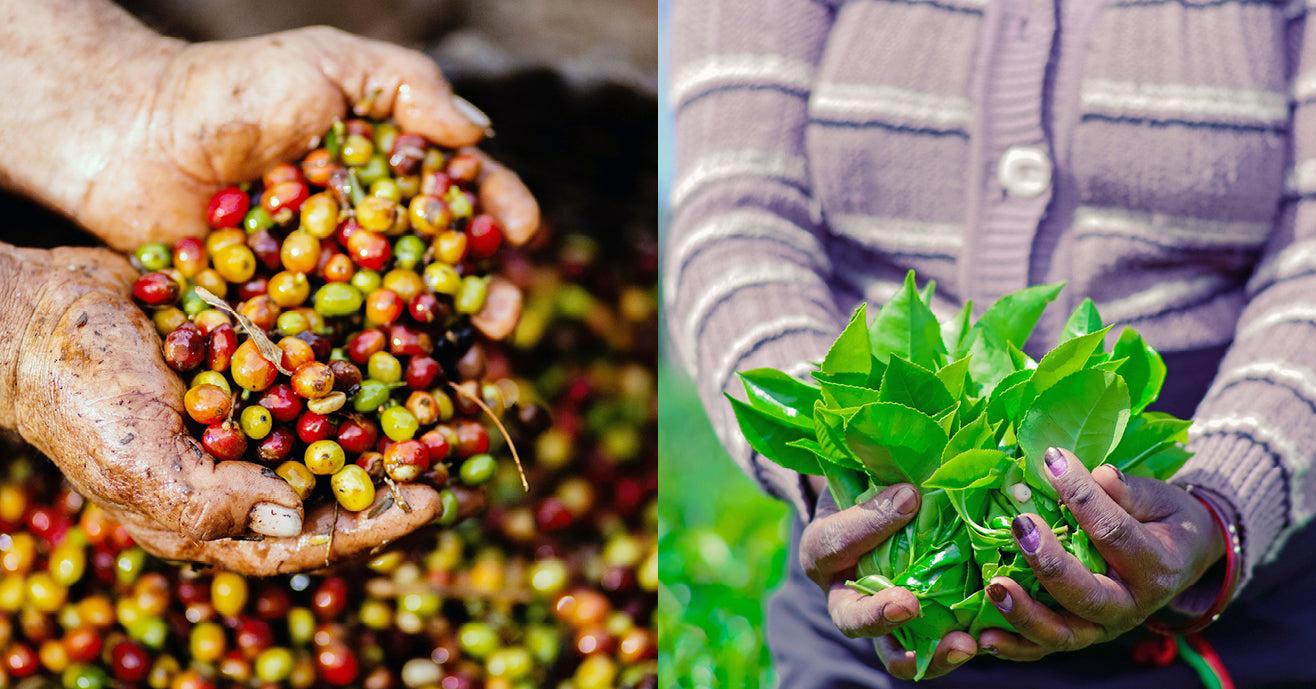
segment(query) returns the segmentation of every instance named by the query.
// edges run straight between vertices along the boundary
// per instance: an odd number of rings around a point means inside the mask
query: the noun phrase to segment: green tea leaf
[[[1014,371],[1021,371],[1035,369],[1038,363],[1013,343],[1006,343],[1006,350],[1011,362]]]
[[[872,355],[884,363],[894,354],[927,369],[935,369],[945,363],[946,348],[942,340],[940,326],[935,316],[920,297],[915,285],[914,274],[910,270],[902,287],[881,309],[869,329],[868,333]]]
[[[835,454],[827,452],[816,440],[805,438],[789,442],[788,446],[809,451],[819,459],[820,469],[825,476],[828,463],[847,469],[858,471],[863,471],[864,467],[855,460],[843,454]]]
[[[1010,374],[999,382],[988,401],[985,415],[991,423],[1007,423],[1017,427],[1022,421],[1023,416],[1034,397],[1030,383],[1034,371],[1022,370]]]
[[[806,383],[775,369],[761,368],[744,372],[739,374],[746,391],[749,403],[757,409],[778,417],[800,427],[812,430],[812,418],[813,408],[819,397],[819,388]]]
[[[843,456],[858,460],[845,444],[845,425],[857,411],[859,407],[832,410],[819,403],[814,409],[814,428],[817,441],[825,454],[832,456]]]
[[[876,482],[885,486],[906,481],[919,485],[938,467],[941,453],[948,441],[947,435],[930,416],[906,406],[888,402],[878,402],[861,406],[845,426],[845,444],[857,459],[866,466]]]
[[[1165,480],[1173,476],[1193,454],[1180,445],[1175,444],[1169,446],[1143,461],[1132,473],[1136,475],[1143,475],[1161,480]]]
[[[1187,442],[1186,431],[1191,422],[1178,419],[1169,415],[1147,412],[1132,418],[1116,448],[1112,451],[1108,459],[1111,464],[1123,471],[1129,471],[1146,459],[1162,451],[1167,445],[1177,442]]]
[[[869,388],[826,381],[819,381],[822,400],[827,407],[835,409],[857,407],[873,401],[877,401],[877,391]]]
[[[967,338],[971,328],[972,300],[965,303],[959,312],[949,320],[941,324],[941,336],[949,357],[953,359],[963,359],[967,353]]]
[[[1020,427],[1018,441],[1026,459],[1027,477],[1033,488],[1054,499],[1056,492],[1044,475],[1044,453],[1051,446],[1068,449],[1090,469],[1104,462],[1122,435],[1130,417],[1128,388],[1117,374],[1095,370],[1085,370],[1071,374],[1048,389],[1036,399]]]
[[[974,328],[991,333],[998,338],[1001,346],[1008,342],[1020,348],[1027,340],[1045,308],[1056,298],[1064,284],[1056,284],[1032,286],[1003,297],[991,306],[975,324]]]
[[[1042,393],[1064,377],[1085,368],[1092,354],[1100,347],[1109,328],[1104,328],[1090,333],[1066,340],[1042,358],[1031,378],[1034,389],[1034,395]]]
[[[996,449],[972,449],[959,454],[944,463],[922,484],[924,488],[964,489],[984,478],[990,478],[995,470],[1003,468],[1012,458]]]
[[[944,449],[941,460],[943,464],[958,455],[971,450],[992,448],[994,444],[995,430],[985,416],[979,416],[971,422],[962,426],[960,430],[951,437]]]
[[[879,401],[896,403],[916,409],[930,416],[934,416],[953,405],[955,401],[939,378],[930,371],[893,354],[890,358],[878,397]]]
[[[872,356],[869,350],[866,315],[866,306],[861,303],[852,316],[848,324],[828,351],[820,367],[823,374],[849,373],[861,374],[866,378],[871,372],[871,364]]]
[[[1125,328],[1113,349],[1112,356],[1116,358],[1126,357],[1127,361],[1118,369],[1118,373],[1123,377],[1128,387],[1132,401],[1132,409],[1134,413],[1140,412],[1153,402],[1158,396],[1166,374],[1166,370],[1163,360],[1155,350],[1145,343],[1142,337],[1130,328]]]
[[[964,395],[971,358],[966,356],[946,365],[935,372],[936,377],[943,383],[948,394],[954,399],[959,399]]]
[[[857,499],[869,486],[867,474],[862,470],[847,469],[829,461],[818,462],[827,480],[829,491],[840,509],[847,509],[857,504]]]
[[[789,445],[793,440],[810,439],[812,433],[806,434],[800,428],[727,395],[743,434],[753,449],[769,459],[789,469],[805,474],[823,475],[817,459],[812,453]]]
[[[1095,305],[1090,298],[1085,298],[1083,302],[1076,308],[1067,321],[1061,333],[1057,345],[1062,344],[1071,339],[1093,333],[1103,328],[1103,324]]]

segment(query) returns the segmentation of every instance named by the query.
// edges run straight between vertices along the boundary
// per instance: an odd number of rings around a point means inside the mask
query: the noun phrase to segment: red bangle
[[[1221,530],[1226,540],[1225,569],[1224,579],[1221,589],[1207,611],[1198,617],[1182,624],[1170,625],[1154,617],[1147,619],[1146,626],[1152,632],[1166,636],[1194,634],[1200,631],[1219,618],[1232,596],[1240,578],[1242,551],[1237,529],[1231,519],[1227,518],[1223,511],[1216,503],[1199,492],[1194,492],[1194,486],[1189,485],[1184,488],[1208,509],[1215,523]]]

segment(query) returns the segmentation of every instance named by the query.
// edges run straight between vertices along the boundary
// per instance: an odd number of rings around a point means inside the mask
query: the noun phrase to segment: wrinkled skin
[[[829,614],[839,630],[850,637],[876,637],[875,647],[880,660],[892,676],[910,680],[918,673],[915,654],[902,648],[891,633],[920,613],[919,600],[909,590],[893,586],[870,596],[845,585],[847,581],[855,578],[855,568],[860,558],[894,535],[916,515],[921,501],[917,491],[911,484],[899,484],[888,487],[868,501],[840,511],[823,483],[814,484],[821,496],[814,519],[806,526],[801,538],[800,556],[803,569],[827,596]],[[974,656],[979,651],[975,639],[964,632],[952,632],[941,639],[924,677],[933,678],[946,674]]]
[[[436,490],[420,484],[401,487],[411,514],[393,506],[373,519],[327,507],[305,516],[300,500],[280,478],[258,465],[241,461],[216,463],[188,433],[183,420],[184,383],[162,360],[159,335],[128,296],[135,272],[122,256],[99,249],[27,250],[0,243],[0,427],[11,428],[58,464],[75,488],[124,524],[143,547],[164,559],[203,561],[256,576],[311,569],[364,556],[435,520],[441,512]],[[484,116],[457,103],[433,63],[417,53],[325,28],[311,28],[232,42],[189,45],[153,36],[139,26],[128,25],[99,99],[115,106],[96,113],[106,124],[80,132],[76,112],[67,127],[78,156],[61,158],[59,144],[32,152],[21,167],[0,159],[0,181],[67,214],[115,249],[130,250],[143,243],[205,234],[204,207],[215,190],[260,175],[275,162],[302,157],[336,119],[349,115],[395,118],[401,126],[449,147],[473,146],[489,128]],[[527,241],[539,225],[538,206],[514,174],[485,157],[480,200],[513,245]],[[249,511],[261,502],[288,508],[303,518],[301,537],[248,540]],[[510,332],[520,314],[520,293],[491,286],[490,307],[476,319],[482,332],[501,336]],[[71,25],[90,12],[101,27],[132,21],[115,8],[90,1],[72,5]],[[78,44],[66,45],[75,76],[105,56],[78,55]],[[463,516],[483,506],[480,493],[455,488]],[[50,61],[29,65],[36,93]],[[17,3],[0,3],[0,9],[23,20]],[[62,172],[45,179],[39,171],[63,165]],[[333,532],[332,549],[314,536]],[[95,105],[99,92],[88,91],[86,101]]]
[[[267,502],[301,511],[301,502],[283,480],[257,464],[239,461],[216,463],[188,433],[183,421],[183,381],[161,360],[159,338],[148,318],[127,299],[134,271],[122,256],[98,249],[17,250],[0,244],[0,275],[17,274],[19,279],[0,281],[10,287],[4,303],[30,305],[25,319],[10,311],[0,322],[0,362],[9,362],[0,381],[0,425],[17,429],[21,436],[56,462],[76,489],[125,525],[137,541],[153,554],[167,559],[201,561],[252,574],[262,575],[310,569],[361,557],[437,519],[442,513],[436,490],[420,484],[400,487],[412,513],[393,507],[369,520],[369,509],[354,513],[338,510],[332,545],[306,540],[330,532],[336,510],[327,505],[304,519],[301,538],[266,538],[261,541],[228,541],[230,536],[247,536],[248,513],[256,503]],[[457,489],[461,515],[471,514],[483,505],[480,493]],[[375,502],[383,501],[389,492],[381,488]]]
[[[1225,541],[1206,507],[1182,488],[1150,478],[1122,475],[1111,466],[1100,466],[1090,472],[1069,450],[1059,450],[1064,469],[1059,476],[1047,473],[1062,502],[1068,506],[1110,568],[1104,575],[1091,572],[1063,547],[1048,528],[1038,528],[1039,543],[1035,553],[1022,552],[1039,581],[1056,600],[1060,608],[1051,610],[1028,596],[1018,584],[1007,577],[997,577],[988,583],[988,592],[1018,633],[1014,634],[997,629],[985,630],[978,640],[985,651],[1011,660],[1034,660],[1055,652],[1074,650],[1114,638],[1139,625],[1161,607],[1171,604],[1198,615],[1206,608],[1192,609],[1197,595],[1183,596],[1225,552]],[[1218,581],[1203,584],[1207,604],[1221,585]],[[1038,525],[1045,524],[1037,515],[1021,515]],[[1228,505],[1221,497],[1213,496],[1219,505]],[[1022,542],[1016,525],[1015,542]]]

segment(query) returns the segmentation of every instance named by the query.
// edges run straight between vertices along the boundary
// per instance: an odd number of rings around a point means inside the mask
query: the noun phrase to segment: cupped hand
[[[876,650],[887,671],[897,678],[911,679],[918,673],[914,652],[904,650],[890,634],[920,612],[919,600],[905,588],[891,587],[869,596],[846,585],[847,580],[856,579],[855,568],[861,557],[876,548],[906,525],[917,514],[920,503],[918,491],[910,484],[898,484],[887,488],[866,502],[839,511],[829,492],[824,492],[814,519],[804,530],[799,544],[802,568],[827,596],[829,614],[839,630],[850,637],[877,637]],[[925,676],[929,678],[945,674],[975,655],[978,646],[971,636],[962,632],[952,632],[941,640]]]
[[[491,127],[487,116],[453,93],[434,62],[420,53],[324,27],[313,27],[235,41],[196,44],[168,43],[157,59],[133,65],[132,73],[112,75],[139,83],[140,102],[124,104],[130,110],[110,152],[88,152],[87,159],[103,162],[91,175],[76,207],[63,209],[113,248],[128,252],[146,241],[172,241],[185,236],[199,236],[207,230],[204,213],[209,197],[224,186],[258,178],[277,162],[295,160],[308,152],[336,120],[348,114],[374,118],[394,117],[402,128],[453,149],[474,146]],[[538,206],[517,176],[485,156],[480,198],[483,207],[501,223],[506,237],[514,244],[524,243],[539,226]]]
[[[1019,633],[1013,634],[997,629],[983,631],[978,641],[983,649],[1012,660],[1035,660],[1053,652],[1074,650],[1114,638],[1137,626],[1193,584],[1225,553],[1224,539],[1207,508],[1182,488],[1150,478],[1127,476],[1106,464],[1090,472],[1071,452],[1052,448],[1046,455],[1048,478],[1107,563],[1106,574],[1093,573],[1063,547],[1049,528],[1037,515],[1019,515],[1013,525],[1015,539],[1038,580],[1061,606],[1051,610],[1026,594],[1016,582],[1003,576],[990,581],[986,592]]]
[[[184,382],[164,363],[151,321],[128,299],[135,272],[123,257],[102,249],[23,250],[0,244],[0,294],[7,309],[0,316],[0,426],[10,427],[59,466],[75,489],[122,523],[145,549],[167,559],[203,561],[257,576],[310,569],[360,557],[444,515],[438,493],[428,486],[408,485],[400,488],[412,512],[392,506],[371,519],[369,509],[351,515],[329,505],[307,516],[298,495],[269,468],[243,461],[216,462],[187,431],[182,405]],[[459,516],[480,508],[481,494],[457,490]],[[232,540],[253,538],[252,526],[269,535],[260,540]],[[387,499],[388,491],[380,491],[377,502]]]

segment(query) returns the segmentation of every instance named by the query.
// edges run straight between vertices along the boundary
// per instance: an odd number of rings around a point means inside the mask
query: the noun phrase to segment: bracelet
[[[1152,632],[1166,636],[1194,634],[1200,631],[1218,619],[1231,598],[1240,578],[1242,553],[1238,531],[1235,525],[1215,502],[1199,492],[1194,492],[1194,486],[1188,485],[1184,489],[1205,506],[1225,536],[1226,544],[1224,580],[1221,589],[1207,611],[1194,619],[1180,625],[1171,625],[1154,617],[1148,619],[1145,626]]]

